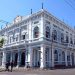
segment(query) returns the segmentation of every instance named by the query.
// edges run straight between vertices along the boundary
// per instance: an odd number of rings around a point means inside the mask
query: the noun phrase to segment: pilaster
[[[68,66],[67,57],[67,51],[65,51],[65,65]]]
[[[72,56],[71,55],[72,53],[70,51],[70,64],[72,67]]]
[[[51,51],[51,68],[55,67],[54,66],[54,50],[52,46]]]
[[[45,45],[43,43],[41,46],[41,59],[40,63],[41,61],[40,65],[41,63],[40,68],[45,68]]]
[[[3,51],[2,62],[2,68],[5,68],[6,62],[6,53],[7,52]]]
[[[19,68],[21,61],[21,52],[18,48],[18,55],[17,64],[17,68]]]

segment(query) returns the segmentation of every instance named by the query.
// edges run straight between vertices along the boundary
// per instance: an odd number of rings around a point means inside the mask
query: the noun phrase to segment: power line
[[[69,3],[67,0],[63,0],[75,11],[75,7],[73,7],[71,3],[73,2]]]
[[[74,1],[75,1],[75,0],[72,0]]]
[[[0,23],[4,23],[7,27],[8,24],[12,24],[8,22],[3,20],[0,20]],[[3,26],[4,25],[1,25],[1,30]]]
[[[75,1],[69,0],[68,1],[73,5],[75,5]]]

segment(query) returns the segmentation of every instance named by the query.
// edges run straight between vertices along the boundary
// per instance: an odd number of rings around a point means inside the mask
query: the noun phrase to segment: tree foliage
[[[1,49],[4,43],[4,38],[1,38],[0,41],[0,47]]]

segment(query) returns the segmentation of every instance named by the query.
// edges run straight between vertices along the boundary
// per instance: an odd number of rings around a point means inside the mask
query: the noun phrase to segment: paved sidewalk
[[[36,70],[32,69],[34,70],[19,70],[21,71],[17,70],[12,72],[3,72],[5,71],[1,72],[0,71],[0,75],[75,75],[75,69],[62,69],[50,70]]]

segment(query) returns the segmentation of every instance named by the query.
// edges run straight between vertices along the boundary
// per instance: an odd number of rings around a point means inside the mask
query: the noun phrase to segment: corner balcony
[[[43,37],[39,37],[39,38],[34,39],[36,38],[29,40],[30,39],[22,40],[18,41],[6,44],[5,43],[3,47],[9,47],[13,46],[24,45],[37,43],[43,41]]]

